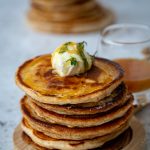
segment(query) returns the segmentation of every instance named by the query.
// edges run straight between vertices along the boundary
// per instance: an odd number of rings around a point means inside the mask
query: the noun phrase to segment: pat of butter
[[[92,64],[92,59],[90,55],[85,51],[85,42],[78,43],[72,42],[67,42],[60,46],[52,53],[52,57],[51,61],[53,69],[62,77],[69,76],[77,75],[83,73],[87,71],[91,68]]]

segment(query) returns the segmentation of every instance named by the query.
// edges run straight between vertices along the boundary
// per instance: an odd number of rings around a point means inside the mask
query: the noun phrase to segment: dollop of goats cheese
[[[51,58],[52,67],[55,71],[58,74],[62,77],[69,76],[77,75],[83,73],[87,71],[91,68],[92,64],[92,58],[85,50],[85,42],[76,43],[74,42],[67,42],[57,48],[52,54],[52,60]]]

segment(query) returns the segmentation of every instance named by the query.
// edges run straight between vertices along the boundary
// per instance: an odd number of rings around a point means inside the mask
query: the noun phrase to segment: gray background
[[[21,118],[20,110],[19,105],[19,99],[23,96],[23,92],[15,86],[14,78],[15,72],[17,68],[23,61],[39,54],[48,53],[52,51],[60,44],[65,41],[71,40],[78,41],[82,41],[84,40],[88,42],[88,52],[93,53],[96,47],[98,37],[98,33],[92,33],[81,35],[60,35],[36,33],[31,30],[26,23],[25,19],[25,15],[29,5],[29,1],[25,0],[0,0],[0,150],[9,150],[13,149],[12,138],[12,134],[14,129],[19,122]],[[122,23],[142,23],[150,25],[150,0],[103,0],[103,3],[108,7],[112,8],[116,13],[118,18],[117,22]],[[150,150],[150,120],[148,115],[150,114],[150,105],[147,108],[138,114],[138,117],[144,125],[147,133],[147,142]]]

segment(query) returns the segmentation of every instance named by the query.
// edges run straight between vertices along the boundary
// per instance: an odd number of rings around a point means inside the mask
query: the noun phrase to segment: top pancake
[[[48,54],[47,55],[43,55],[32,59],[27,61],[21,66],[19,68],[16,74],[16,82],[19,87],[26,92],[26,94],[30,96],[34,99],[40,102],[50,104],[75,104],[92,102],[96,102],[111,94],[110,93],[122,82],[123,75],[123,71],[119,65],[113,62],[106,59],[100,58],[95,58],[93,65],[90,71],[87,72],[78,76],[65,77],[61,77],[54,73],[51,64],[51,56],[52,55]]]

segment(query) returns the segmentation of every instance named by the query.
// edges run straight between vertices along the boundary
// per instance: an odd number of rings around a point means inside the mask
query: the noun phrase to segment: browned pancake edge
[[[31,127],[36,130],[42,132],[51,137],[59,139],[68,139],[77,140],[93,138],[100,136],[102,136],[118,130],[118,128],[122,126],[128,122],[132,116],[133,112],[133,107],[131,107],[123,117],[119,118],[105,124],[99,126],[91,127],[80,128],[76,127],[75,128],[71,128],[61,125],[56,124],[52,124],[45,122],[41,121],[37,119],[32,116],[27,108],[23,107],[22,110],[23,116],[28,122]]]

